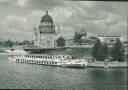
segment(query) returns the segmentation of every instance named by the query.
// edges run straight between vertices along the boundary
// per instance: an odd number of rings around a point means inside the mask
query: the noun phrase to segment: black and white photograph
[[[27,89],[56,90],[127,90],[128,87],[127,84],[128,56],[128,1],[111,1],[71,0],[0,0],[0,89]]]

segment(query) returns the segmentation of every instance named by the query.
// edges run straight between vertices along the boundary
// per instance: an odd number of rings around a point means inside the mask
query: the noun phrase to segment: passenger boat
[[[87,66],[87,61],[84,60],[86,59],[72,59],[71,55],[60,55],[44,54],[32,54],[28,53],[24,50],[20,49],[22,50],[14,50],[9,56],[9,60],[12,61],[24,63],[34,64],[47,65],[54,66],[69,67],[83,67]]]

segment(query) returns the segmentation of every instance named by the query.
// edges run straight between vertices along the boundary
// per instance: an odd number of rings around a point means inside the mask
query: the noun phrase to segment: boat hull
[[[61,67],[72,68],[86,68],[86,65],[82,64],[67,64],[69,65],[65,64],[62,64]]]

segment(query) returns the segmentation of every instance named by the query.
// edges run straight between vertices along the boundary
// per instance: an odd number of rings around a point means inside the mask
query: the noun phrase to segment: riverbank
[[[128,68],[127,60],[123,61],[125,62],[114,62],[116,61],[112,62],[108,62],[107,65],[102,61],[99,61],[89,62],[87,67],[96,68]],[[9,55],[9,53],[5,52],[0,52],[0,55]],[[75,52],[75,54],[76,54],[76,53]],[[78,56],[79,56],[79,55],[78,54]]]
[[[97,68],[128,68],[127,62],[115,62],[117,61],[112,62],[108,62],[107,65],[103,62],[101,61],[97,61],[93,62],[90,62],[88,63],[88,67]]]
[[[40,65],[30,64],[23,64],[11,62],[6,59],[9,58],[5,55],[1,55],[0,58],[0,89],[30,89],[37,90],[35,89],[52,90],[127,90],[127,69],[123,68],[115,69],[100,69],[92,68],[82,69],[78,69],[64,68]]]

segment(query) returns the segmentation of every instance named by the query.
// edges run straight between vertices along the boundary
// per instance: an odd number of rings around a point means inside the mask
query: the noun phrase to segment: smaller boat
[[[62,61],[61,64],[62,67],[75,68],[85,68],[87,66],[88,62],[84,59],[66,59]]]

